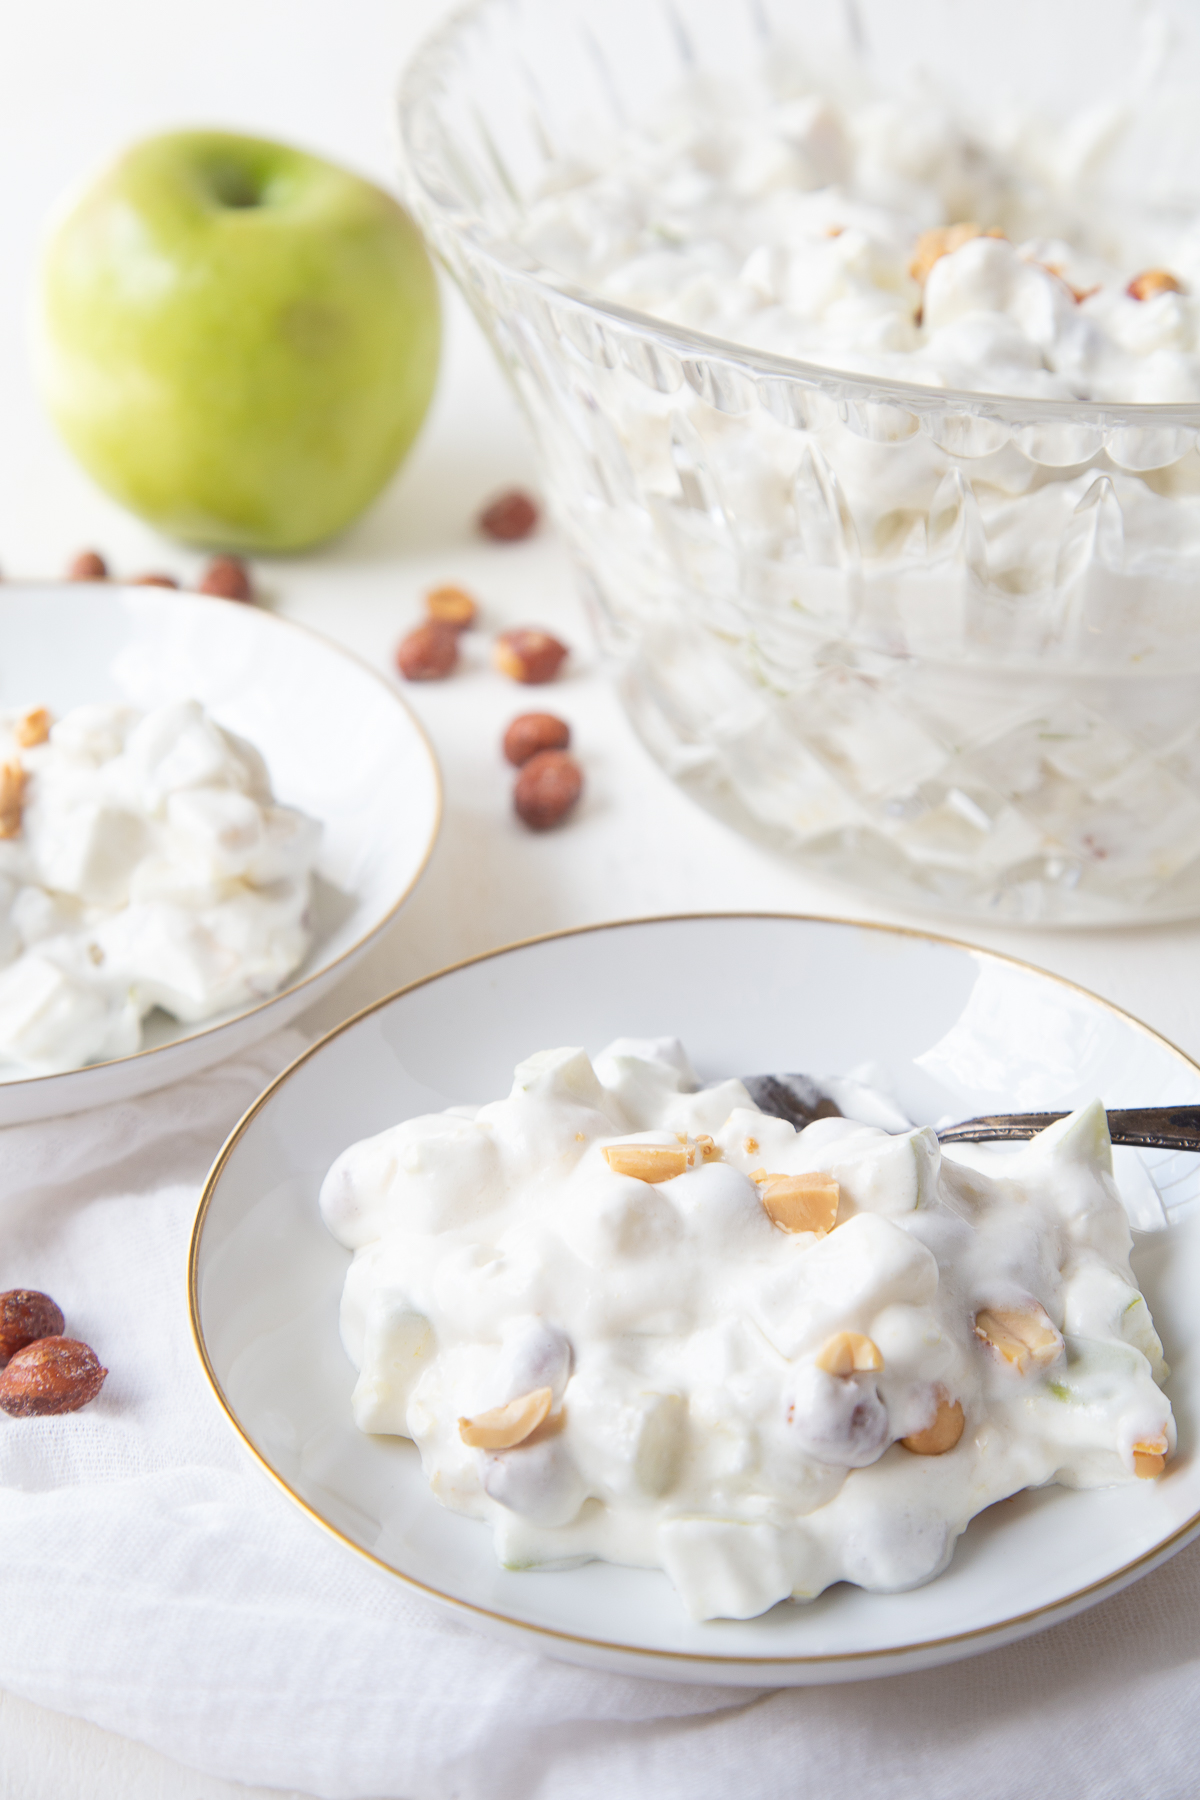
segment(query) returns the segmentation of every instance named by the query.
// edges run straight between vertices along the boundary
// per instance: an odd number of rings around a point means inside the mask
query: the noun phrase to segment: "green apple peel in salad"
[[[984,1508],[1029,1486],[1097,1487],[1156,1476],[1176,1446],[1161,1346],[1130,1267],[1131,1231],[1114,1183],[1105,1112],[1096,1101],[1015,1151],[940,1147],[931,1127],[892,1133],[845,1118],[822,1118],[801,1131],[758,1109],[737,1079],[699,1088],[676,1041],[619,1039],[593,1060],[576,1048],[540,1052],[518,1067],[508,1099],[408,1120],[345,1151],[324,1179],[320,1206],[329,1229],[353,1254],[342,1298],[342,1340],[359,1373],[351,1405],[360,1429],[414,1439],[436,1499],[491,1526],[498,1560],[510,1568],[560,1568],[592,1559],[665,1570],[693,1619],[755,1617],[785,1599],[809,1600],[839,1580],[884,1593],[913,1588],[943,1572],[967,1523]]]

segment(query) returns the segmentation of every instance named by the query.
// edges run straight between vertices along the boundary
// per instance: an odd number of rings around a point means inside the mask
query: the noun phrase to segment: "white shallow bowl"
[[[1051,1488],[999,1505],[970,1525],[945,1576],[908,1594],[878,1596],[841,1584],[810,1605],[783,1604],[753,1621],[689,1622],[664,1574],[594,1563],[570,1572],[509,1572],[496,1565],[487,1528],[444,1510],[429,1495],[411,1442],[358,1434],[349,1415],[354,1374],[338,1340],[338,1303],[349,1256],[323,1228],[316,1201],[322,1176],[342,1148],[409,1115],[507,1094],[514,1064],[537,1047],[581,1043],[594,1053],[616,1035],[680,1034],[702,1078],[780,1069],[839,1074],[873,1058],[889,1070],[900,1105],[918,1122],[1008,1108],[1067,1108],[1100,1093],[1108,1104],[1200,1102],[1200,1068],[1163,1039],[1097,997],[1017,962],[933,936],[823,919],[773,916],[702,916],[601,926],[495,952],[432,977],[378,1003],[316,1044],[269,1088],[230,1136],[206,1184],[190,1251],[190,1302],[196,1343],[220,1403],[249,1448],[287,1493],[343,1543],[490,1632],[579,1664],[683,1680],[759,1686],[847,1680],[936,1665],[1015,1639],[1084,1609],[1157,1565],[1200,1531],[1200,1467],[1195,1459],[1200,1232],[1188,1218],[1200,1195],[1197,1159],[1151,1152],[1125,1169],[1135,1215],[1158,1229],[1139,1236],[1135,1262],[1174,1370],[1169,1388],[1179,1426],[1179,1454],[1160,1480],[1085,1493]]]
[[[5,586],[0,589],[0,707],[47,705],[55,716],[86,702],[119,702],[143,708],[186,697],[200,701],[219,722],[253,742],[266,760],[276,798],[321,820],[323,835],[313,902],[315,938],[310,954],[284,987],[266,1001],[195,1024],[182,1024],[157,1011],[145,1021],[142,1051],[61,1074],[30,1077],[13,1068],[0,1070],[0,1126],[84,1109],[137,1095],[206,1068],[268,1034],[324,993],[357,960],[411,892],[429,857],[440,821],[441,795],[438,767],[426,737],[397,693],[367,666],[321,637],[251,606],[160,589],[83,584]]]

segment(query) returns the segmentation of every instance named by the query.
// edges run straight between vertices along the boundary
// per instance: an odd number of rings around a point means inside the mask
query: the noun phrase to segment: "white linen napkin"
[[[817,1800],[852,1794],[856,1800],[1023,1800],[1036,1791],[1064,1800],[1188,1800],[1195,1793],[1200,1716],[1193,1697],[1200,1663],[1200,1546],[1084,1617],[1011,1648],[926,1674],[763,1695],[594,1674],[493,1643],[345,1551],[296,1510],[241,1449],[210,1396],[189,1338],[185,1286],[186,1247],[203,1174],[230,1126],[302,1042],[288,1032],[233,1063],[124,1106],[0,1132],[0,1287],[41,1287],[63,1306],[69,1332],[90,1342],[111,1373],[97,1402],[78,1415],[0,1422],[0,1687],[154,1745],[184,1763],[246,1783],[299,1789],[330,1800],[634,1800],[725,1800],[729,1793]]]

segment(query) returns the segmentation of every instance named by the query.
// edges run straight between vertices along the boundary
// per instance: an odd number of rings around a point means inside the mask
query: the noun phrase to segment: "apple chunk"
[[[380,491],[411,445],[434,392],[441,316],[435,274],[416,226],[395,200],[373,184],[304,152],[256,138],[215,131],[184,131],[151,138],[126,153],[67,213],[49,238],[43,261],[36,349],[41,391],[67,443],[101,487],[157,527],[188,542],[230,549],[285,552],[319,542],[345,527]]]

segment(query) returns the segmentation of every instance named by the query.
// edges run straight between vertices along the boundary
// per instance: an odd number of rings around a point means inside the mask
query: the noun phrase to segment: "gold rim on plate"
[[[442,967],[368,1004],[320,1037],[276,1076],[241,1117],[218,1152],[202,1191],[189,1245],[187,1289],[191,1334],[207,1380],[229,1424],[258,1465],[303,1512],[333,1538],[381,1571],[440,1604],[517,1632],[533,1633],[552,1641],[622,1656],[703,1666],[720,1665],[754,1668],[817,1667],[829,1664],[875,1663],[888,1658],[907,1660],[985,1637],[1001,1638],[1039,1620],[1052,1625],[1056,1615],[1068,1616],[1092,1595],[1117,1591],[1200,1531],[1200,1510],[1148,1551],[1096,1581],[1034,1609],[947,1636],[873,1649],[771,1656],[676,1650],[599,1639],[524,1620],[446,1593],[402,1571],[358,1543],[320,1513],[273,1468],[242,1427],[210,1361],[199,1317],[199,1254],[207,1212],[226,1165],[248,1127],[275,1094],[299,1069],[340,1035],[402,997],[459,970],[547,942],[650,925],[727,920],[779,920],[850,928],[927,941],[1026,971],[1087,998],[1175,1055],[1194,1076],[1200,1077],[1200,1063],[1134,1015],[1082,985],[1022,959],[940,933],[832,915],[731,911],[650,915],[562,929],[517,940]]]

